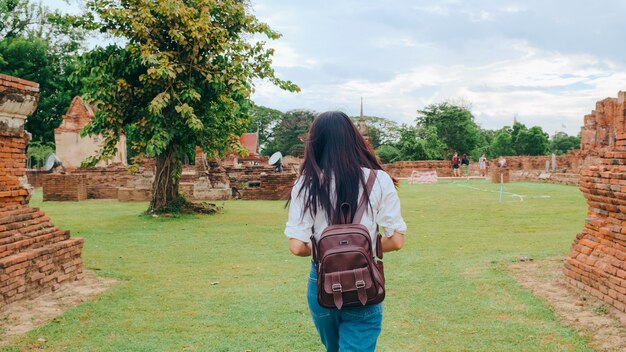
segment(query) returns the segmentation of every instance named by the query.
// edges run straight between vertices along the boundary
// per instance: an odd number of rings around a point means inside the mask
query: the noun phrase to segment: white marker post
[[[502,202],[503,196],[503,170],[504,169],[500,168],[500,181],[501,185],[500,190],[500,202]]]

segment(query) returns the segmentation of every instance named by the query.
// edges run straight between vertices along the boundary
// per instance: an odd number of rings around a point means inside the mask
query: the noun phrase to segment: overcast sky
[[[363,96],[365,114],[384,117],[400,122],[413,123],[418,109],[445,100],[469,102],[477,122],[484,128],[496,129],[512,123],[514,116],[529,127],[537,124],[550,134],[558,130],[577,135],[585,117],[595,106],[595,102],[607,97],[616,97],[619,90],[626,90],[626,41],[623,36],[626,31],[626,0],[513,1],[401,0],[394,1],[342,0],[295,1],[291,0],[252,0],[255,15],[284,36],[271,44],[276,50],[274,65],[279,76],[297,83],[302,89],[301,93],[287,93],[261,82],[253,98],[256,103],[284,111],[300,107],[320,111],[340,109],[351,115],[358,115],[360,100]],[[73,9],[61,0],[43,1],[54,8]]]

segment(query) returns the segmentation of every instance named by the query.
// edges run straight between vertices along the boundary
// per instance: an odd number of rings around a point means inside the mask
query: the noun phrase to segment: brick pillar
[[[598,163],[583,166],[581,170],[580,188],[587,201],[588,207],[588,214],[583,230],[577,235],[564,267],[564,272],[567,282],[588,292],[620,310],[626,313],[626,125],[626,92],[619,92],[618,98],[608,98],[598,102],[594,111],[585,117],[585,124],[582,129],[581,150],[585,155],[597,157]]]
[[[25,151],[29,136],[24,130],[24,124],[27,116],[35,110],[38,99],[38,84],[7,75],[0,74],[0,307],[23,298],[32,298],[46,291],[55,289],[65,282],[82,278],[83,268],[81,254],[83,242],[82,238],[70,238],[69,231],[57,229],[41,210],[28,207],[31,189],[26,178],[26,160]]]
[[[25,118],[35,110],[38,99],[38,84],[9,76],[0,74],[0,200],[0,204],[27,204],[32,190],[26,178],[26,158],[25,151],[29,136],[24,130]]]

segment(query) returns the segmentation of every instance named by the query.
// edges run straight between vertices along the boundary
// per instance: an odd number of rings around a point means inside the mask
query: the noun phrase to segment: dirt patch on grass
[[[4,307],[0,311],[0,346],[6,346],[15,337],[21,335],[42,325],[61,315],[67,310],[95,297],[105,291],[114,284],[119,283],[115,279],[99,277],[92,271],[85,270],[85,276],[82,280],[64,284],[56,291],[44,294],[35,299],[16,302]]]
[[[562,272],[562,266],[565,258],[548,258],[550,259],[512,263],[508,266],[522,285],[530,289],[534,294],[542,299],[552,308],[559,320],[572,327],[585,336],[589,338],[589,347],[599,351],[626,351],[626,314],[621,312],[583,291],[566,284]]]

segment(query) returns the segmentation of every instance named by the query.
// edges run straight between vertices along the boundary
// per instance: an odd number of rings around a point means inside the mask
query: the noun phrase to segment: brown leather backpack
[[[385,298],[383,264],[382,260],[383,254],[381,242],[381,235],[377,233],[376,259],[374,256],[371,239],[368,229],[360,222],[367,206],[366,195],[370,193],[376,178],[376,170],[371,170],[365,189],[359,202],[354,219],[350,219],[351,213],[349,204],[343,203],[340,207],[340,223],[328,226],[322,233],[318,242],[312,237],[313,249],[313,258],[317,265],[317,297],[320,305],[327,308],[335,308],[363,306],[382,302]]]

